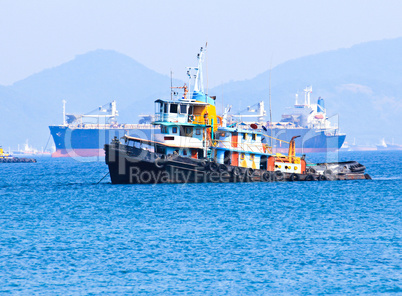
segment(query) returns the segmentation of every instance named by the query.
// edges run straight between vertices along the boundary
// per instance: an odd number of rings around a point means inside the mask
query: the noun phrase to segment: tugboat
[[[106,154],[105,161],[108,166],[112,184],[144,184],[167,183],[240,182],[298,181],[370,179],[369,175],[364,173],[365,167],[357,162],[345,162],[308,164],[304,155],[300,157],[296,156],[295,139],[299,136],[293,136],[289,142],[278,139],[274,140],[283,142],[289,145],[287,156],[279,153],[274,154],[271,147],[262,142],[264,137],[272,137],[264,132],[263,127],[256,124],[244,124],[237,122],[228,123],[226,111],[222,116],[217,116],[215,103],[216,97],[205,94],[203,87],[202,64],[206,49],[201,48],[198,58],[198,67],[187,68],[189,83],[183,86],[183,97],[178,100],[163,100],[159,99],[155,101],[155,118],[154,125],[160,126],[162,132],[151,139],[144,139],[126,135],[122,137],[124,144],[116,137],[104,147]],[[191,83],[194,79],[194,87],[190,93]]]

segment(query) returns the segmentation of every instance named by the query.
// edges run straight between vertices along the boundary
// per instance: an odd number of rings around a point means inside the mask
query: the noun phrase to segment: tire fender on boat
[[[205,169],[206,169],[208,165],[207,161],[203,160],[200,162],[200,166],[204,168]]]
[[[164,161],[163,159],[159,158],[158,157],[155,161],[155,166],[160,169],[164,167],[165,166]]]
[[[298,175],[294,173],[292,173],[289,178],[290,181],[299,181],[300,180],[299,175]]]
[[[209,165],[209,170],[214,172],[218,171],[219,167],[217,163],[213,162],[210,162]]]
[[[262,180],[266,182],[272,181],[271,180],[271,173],[267,171],[262,174]]]
[[[308,174],[305,179],[305,181],[315,181],[315,178],[312,174]]]
[[[324,175],[319,175],[318,180],[321,181],[327,181],[327,177]]]
[[[233,176],[239,176],[240,174],[240,169],[239,168],[235,166],[236,167],[233,167],[231,172]]]
[[[228,171],[228,167],[224,164],[219,164],[219,167],[218,168],[220,172],[227,172]]]
[[[310,173],[315,174],[316,172],[314,168],[310,167],[309,166],[306,170],[307,173]]]
[[[246,171],[246,173],[248,177],[252,177],[254,173],[254,169],[250,168],[247,168]]]
[[[280,171],[275,171],[275,174],[274,172],[277,181],[283,181],[284,179],[284,173]]]

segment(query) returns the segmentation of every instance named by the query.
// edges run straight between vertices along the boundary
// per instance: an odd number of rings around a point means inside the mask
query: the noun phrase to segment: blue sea
[[[37,164],[0,164],[0,295],[111,295],[144,294],[177,295],[181,294],[214,295],[402,295],[402,152],[339,152],[339,160],[356,160],[365,165],[373,180],[347,181],[217,184],[112,185],[108,176],[97,184],[108,171],[103,161],[88,160],[37,158]],[[313,161],[325,161],[325,155],[316,154],[309,158]]]

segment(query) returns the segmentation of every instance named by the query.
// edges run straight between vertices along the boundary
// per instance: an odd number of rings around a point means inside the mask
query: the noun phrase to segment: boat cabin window
[[[201,135],[201,130],[202,129],[198,128],[196,130],[196,135]]]
[[[160,103],[160,108],[159,109],[160,113],[163,113],[164,109],[164,104],[162,103]]]
[[[243,135],[243,139],[246,140],[247,140],[247,133],[244,133]]]
[[[177,127],[173,127],[172,129],[172,133],[177,133]]]
[[[193,106],[190,105],[188,109],[188,114],[193,114]]]
[[[165,134],[168,133],[168,130],[166,126],[161,126],[161,133]]]
[[[186,156],[187,156],[187,149],[183,149],[183,155]]]
[[[178,105],[173,103],[171,104],[170,105],[170,113],[178,113]]]
[[[165,103],[163,104],[164,108],[164,113],[168,113],[168,109],[169,105],[168,103]]]
[[[252,134],[252,139],[254,142],[257,138],[257,134]]]
[[[193,135],[193,129],[194,128],[190,127],[181,126],[180,129],[180,136],[192,137]]]
[[[162,146],[158,146],[160,145],[156,146],[156,153],[166,154],[166,148]]]
[[[182,114],[186,114],[187,112],[187,105],[183,104],[181,104],[180,107],[180,113]]]

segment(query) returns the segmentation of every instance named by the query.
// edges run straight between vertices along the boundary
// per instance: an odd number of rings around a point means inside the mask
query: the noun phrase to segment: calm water
[[[79,162],[72,159],[38,158],[37,164],[0,164],[0,294],[20,295],[153,294],[184,294],[271,295],[331,294],[339,295],[376,294],[394,295],[402,293],[402,216],[402,152],[348,152],[340,154],[340,159],[361,161],[375,180],[367,181],[232,184],[143,185],[111,185],[108,178],[96,184],[108,172],[104,162]],[[316,155],[314,160],[321,161],[323,156]]]

